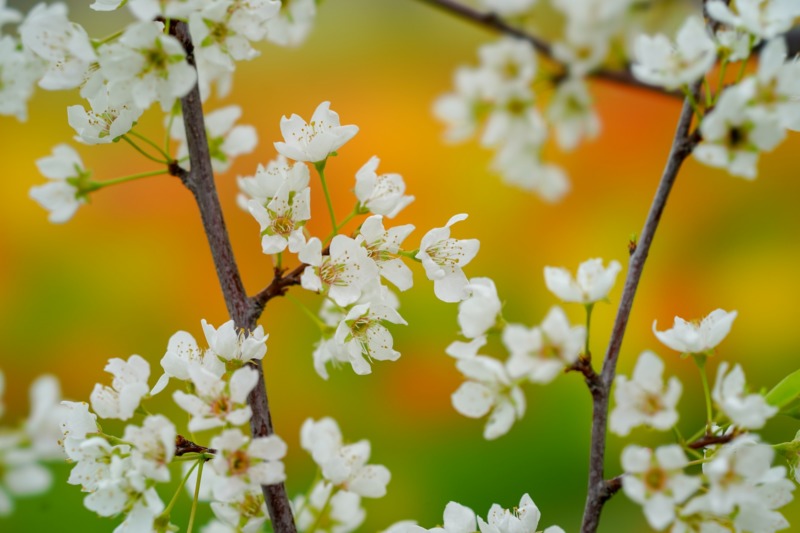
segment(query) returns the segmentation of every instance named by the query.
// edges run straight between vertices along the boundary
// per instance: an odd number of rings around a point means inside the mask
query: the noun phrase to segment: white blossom
[[[559,83],[547,111],[547,120],[555,128],[556,140],[561,149],[567,151],[574,150],[583,138],[591,139],[596,137],[600,130],[600,124],[598,116],[592,106],[592,101],[586,84],[582,78],[570,78]]]
[[[698,354],[711,352],[726,337],[730,330],[733,322],[737,315],[737,311],[727,312],[721,309],[716,309],[698,323],[688,321],[676,316],[672,328],[661,332],[656,330],[657,321],[653,322],[652,329],[657,338],[669,348],[682,353],[691,353]]]
[[[689,16],[678,32],[674,46],[666,36],[660,34],[655,36],[641,35],[635,40],[634,51],[635,62],[632,67],[632,73],[640,80],[648,84],[672,89],[690,84],[702,78],[716,61],[716,45],[709,35],[702,19],[696,16]]]
[[[361,505],[361,497],[357,494],[344,490],[336,491],[334,485],[322,479],[313,486],[308,496],[300,495],[294,500],[294,506],[297,511],[296,518],[297,524],[300,530],[308,531],[313,524],[317,524],[316,530],[325,533],[347,533],[358,530],[367,515]],[[323,520],[319,520],[322,513],[325,515]]]
[[[355,177],[356,181],[355,192],[360,207],[378,215],[382,215],[392,219],[404,208],[414,200],[413,196],[405,195],[405,184],[401,175],[395,173],[378,175],[376,171],[380,160],[375,155],[358,170]]]
[[[211,508],[215,516],[220,522],[229,528],[223,531],[231,532],[254,533],[261,531],[265,521],[269,518],[263,496],[262,489],[258,487],[247,491],[236,500],[226,502],[212,501]]]
[[[779,121],[775,116],[751,105],[755,94],[755,85],[751,83],[740,83],[724,90],[713,110],[705,116],[699,127],[703,140],[693,151],[694,157],[704,164],[714,167],[724,168],[733,175],[747,179],[755,179],[757,172],[757,163],[760,152],[772,150],[784,139],[786,134]]]
[[[239,178],[239,187],[254,198],[248,202],[241,200],[245,207],[260,224],[262,235],[262,251],[266,254],[282,253],[288,246],[291,252],[298,252],[305,242],[303,227],[311,217],[309,177],[308,166],[296,162],[291,168],[282,157],[277,160],[270,162],[266,168],[259,165],[255,176],[251,178]]]
[[[270,335],[265,335],[263,326],[258,326],[252,331],[247,332],[243,329],[237,328],[231,319],[216,329],[202,318],[201,323],[210,350],[212,354],[222,360],[230,362],[235,361],[242,364],[255,360],[262,360],[267,351],[266,341]]]
[[[541,514],[538,508],[526,492],[521,499],[519,505],[512,510],[505,509],[494,503],[488,512],[486,522],[479,516],[477,517],[480,533],[537,533]],[[542,533],[565,533],[559,526],[549,526]]]
[[[450,227],[454,224],[467,218],[466,213],[452,216],[444,227],[431,229],[422,239],[416,258],[421,261],[429,280],[434,281],[434,293],[440,300],[451,303],[460,301],[469,296],[468,287],[468,281],[461,268],[467,264],[473,259],[479,250],[480,244],[477,239],[454,239],[450,237]]]
[[[590,304],[607,298],[609,293],[615,282],[617,274],[622,270],[619,262],[612,260],[607,267],[603,267],[603,260],[598,258],[587,260],[579,265],[576,278],[572,276],[570,272],[563,268],[551,267],[545,267],[544,271],[545,283],[548,289],[564,302],[574,302],[586,304]]]
[[[41,158],[36,161],[37,168],[43,175],[51,180],[44,185],[37,186],[30,188],[30,197],[50,212],[48,220],[53,223],[62,223],[68,221],[86,200],[78,187],[78,183],[88,177],[88,173],[84,168],[80,157],[75,150],[65,144],[59,144],[53,148],[52,155]]]
[[[476,515],[471,509],[455,502],[451,501],[446,505],[443,516],[443,523],[442,527],[436,527],[429,529],[425,529],[415,524],[411,524],[401,533],[421,533],[425,532],[438,533],[474,533],[476,530]]]
[[[175,450],[176,428],[170,420],[160,414],[146,417],[141,427],[130,425],[126,426],[123,439],[131,444],[131,459],[134,467],[146,477],[161,482],[169,482],[170,476],[168,467],[174,456]]]
[[[280,460],[286,455],[287,447],[283,440],[274,435],[252,439],[237,429],[229,429],[214,437],[211,442],[211,447],[218,451],[210,464],[219,475],[213,486],[214,499],[225,502],[239,499],[249,490],[259,486],[279,483],[285,480],[284,465]]]
[[[24,424],[24,431],[37,458],[47,460],[64,458],[64,452],[61,442],[62,433],[60,426],[67,408],[61,404],[61,389],[58,379],[52,375],[45,374],[37,378],[31,385],[29,390],[30,412]],[[0,418],[2,415],[2,383],[0,383]],[[0,373],[0,382],[2,382],[2,373]]]
[[[300,260],[308,265],[301,277],[302,287],[308,290],[319,292],[325,286],[329,287],[328,296],[341,306],[346,306],[355,302],[361,294],[362,287],[372,279],[378,277],[378,267],[370,258],[366,248],[360,246],[357,241],[344,235],[337,235],[332,239],[329,249],[329,255],[323,256],[321,243],[319,239],[314,237],[300,250],[299,255]]]
[[[317,11],[316,0],[283,0],[281,4],[281,10],[266,23],[266,40],[282,46],[298,46],[304,42],[313,27]]]
[[[555,379],[566,367],[575,363],[584,347],[586,336],[586,329],[584,325],[571,326],[563,310],[557,306],[553,306],[545,317],[540,326],[529,329],[519,324],[509,324],[503,329],[502,340],[511,355],[506,364],[512,376],[524,376],[532,382],[545,384]]]
[[[735,514],[734,523],[739,530],[765,532],[771,532],[788,527],[788,522],[776,509],[791,501],[794,484],[786,478],[786,470],[784,466],[770,467],[775,453],[770,446],[752,441],[743,436],[732,443],[724,446],[715,454],[711,460],[703,464],[703,472],[711,485],[706,492],[690,500],[685,506],[683,514],[705,513],[725,517]]]
[[[632,428],[642,425],[646,425],[662,431],[671,429],[678,420],[678,414],[675,408],[682,391],[682,386],[677,377],[672,377],[665,387],[663,380],[664,363],[653,352],[645,351],[639,357],[630,380],[625,375],[618,375],[615,381],[614,397],[616,405],[609,418],[609,429],[620,436],[627,436]]]
[[[369,257],[377,264],[381,276],[385,278],[396,286],[399,290],[404,291],[410,288],[413,284],[413,273],[398,254],[402,243],[415,228],[412,224],[408,224],[394,227],[386,230],[383,225],[382,215],[374,215],[367,218],[361,226],[355,241],[366,248]]]
[[[227,381],[202,367],[190,366],[188,371],[195,388],[195,394],[188,394],[182,391],[174,391],[173,400],[184,410],[192,416],[189,425],[189,431],[199,431],[228,425],[239,426],[248,422],[252,415],[252,410],[246,402],[249,394],[255,387],[258,381],[258,373],[252,368],[245,366],[235,371]]]
[[[39,458],[33,448],[23,446],[23,434],[14,432],[2,432],[0,436],[0,517],[8,515],[13,511],[13,496],[28,496],[42,493],[49,489],[52,484],[52,475],[49,469],[38,463]]]
[[[470,278],[468,288],[469,296],[459,303],[458,321],[462,334],[466,337],[472,339],[483,335],[492,328],[496,326],[501,312],[502,305],[497,294],[497,290],[493,281],[489,278]]]
[[[622,479],[622,489],[630,499],[643,506],[645,516],[650,526],[657,530],[661,530],[674,521],[676,515],[675,506],[684,502],[699,489],[702,483],[700,477],[686,476],[682,470],[688,465],[688,461],[681,447],[677,445],[662,446],[654,450],[630,444],[623,450],[621,462],[626,474]]]
[[[150,373],[150,367],[147,361],[137,355],[131,355],[127,361],[119,358],[110,359],[104,370],[114,376],[111,387],[96,384],[90,396],[93,410],[102,418],[113,418],[123,420],[127,420],[131,418],[138,407],[142,398],[148,394],[150,390],[147,383]]]
[[[27,121],[27,103],[34,91],[35,84],[41,77],[46,67],[46,63],[26,49],[22,49],[13,37],[6,35],[0,37],[0,115],[13,115],[20,121]]]
[[[290,118],[282,117],[280,127],[285,142],[274,142],[276,149],[279,153],[292,160],[319,163],[326,160],[331,154],[335,152],[358,132],[358,127],[354,125],[341,126],[338,114],[330,109],[330,102],[321,102],[315,110],[310,122],[306,123],[300,116],[293,114]]]
[[[718,367],[716,382],[711,396],[719,408],[736,426],[746,429],[761,429],[769,418],[775,415],[778,411],[777,407],[769,405],[764,397],[760,393],[746,394],[746,386],[744,373],[740,365],[736,364],[728,374],[729,364],[723,360]]]
[[[89,99],[91,109],[87,111],[82,105],[75,105],[67,107],[68,123],[77,133],[75,139],[88,145],[101,144],[107,144],[115,141],[120,137],[130,131],[143,112],[130,101],[116,106],[110,106],[109,101],[108,87],[104,85],[95,96]]]
[[[505,365],[490,357],[477,355],[459,359],[456,364],[457,369],[468,379],[451,395],[453,407],[462,415],[472,418],[481,418],[489,413],[483,435],[485,439],[492,440],[506,434],[517,419],[521,419],[525,412],[526,402],[524,394],[513,378],[520,377],[511,375]]]
[[[345,318],[339,323],[334,337],[335,341],[345,347],[349,356],[349,360],[356,374],[363,375],[371,373],[370,360],[388,361],[395,361],[400,357],[400,353],[393,349],[393,338],[384,323],[402,324],[407,325],[406,321],[395,310],[388,306],[377,304],[360,304],[352,307]]]
[[[391,478],[390,472],[382,465],[370,465],[366,464],[370,454],[370,441],[363,440],[345,446],[338,425],[333,419],[327,417],[316,421],[308,418],[301,428],[301,447],[310,453],[315,462],[320,466],[323,477],[334,485],[363,497],[378,498],[386,495],[386,486]]]
[[[788,31],[792,26],[794,19],[800,16],[800,6],[792,0],[737,0],[735,4],[735,10],[725,2],[718,0],[711,0],[705,7],[709,16],[714,19],[733,28],[743,30],[761,38],[768,39]]]
[[[163,33],[164,23],[144,21],[130,25],[118,40],[100,47],[98,60],[103,74],[108,83],[110,98],[109,104],[115,106],[131,101],[140,109],[147,109],[153,102],[158,101],[165,112],[171,109],[175,100],[186,95],[193,87],[197,79],[195,70],[186,62],[185,53],[177,39]]]
[[[193,336],[186,331],[178,331],[169,338],[167,350],[160,362],[165,374],[160,378],[158,383],[153,389],[153,394],[160,392],[166,385],[169,378],[173,377],[185,381],[190,380],[189,368],[193,366],[203,367],[213,374],[220,375],[224,372],[224,364],[212,350],[201,350]]]
[[[23,45],[48,63],[48,68],[39,84],[42,88],[52,90],[67,89],[77,87],[83,82],[91,63],[95,62],[96,54],[84,29],[78,24],[67,20],[67,5],[61,2],[49,5],[40,3],[33,7],[18,28]]]

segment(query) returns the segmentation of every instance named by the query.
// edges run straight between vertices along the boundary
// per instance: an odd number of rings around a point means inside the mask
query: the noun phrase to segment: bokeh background
[[[242,122],[257,126],[261,145],[216,181],[246,288],[252,294],[270,281],[272,261],[260,252],[257,223],[235,206],[236,175],[249,175],[273,157],[281,115],[295,113],[308,118],[318,103],[329,99],[344,123],[359,125],[361,131],[328,165],[329,182],[339,217],[351,210],[355,172],[372,154],[381,157],[381,172],[401,172],[416,200],[395,221],[418,226],[408,241],[413,248],[428,229],[443,225],[453,213],[468,212],[471,218],[453,228],[455,237],[481,239],[481,251],[466,272],[495,279],[508,321],[536,324],[557,300],[544,289],[542,270],[546,264],[573,268],[591,256],[626,263],[628,237],[640,230],[667,153],[680,104],[673,99],[597,82],[592,85],[603,124],[602,137],[569,155],[548,154],[569,171],[574,191],[556,206],[505,185],[487,170],[490,154],[472,143],[448,147],[430,110],[433,99],[449,89],[456,65],[475,62],[476,48],[494,35],[412,1],[338,0],[322,4],[317,26],[305,46],[293,50],[264,45],[262,57],[239,66],[231,96],[208,107],[237,102],[244,110]],[[95,382],[107,382],[106,359],[139,353],[152,364],[154,376],[171,334],[184,329],[202,340],[201,317],[217,325],[228,319],[192,197],[174,178],[159,177],[101,191],[64,226],[49,225],[44,211],[28,198],[28,188],[43,181],[33,162],[72,137],[64,107],[77,101],[77,94],[38,92],[31,102],[27,123],[0,117],[0,155],[5,176],[0,182],[0,365],[7,378],[5,424],[28,415],[28,385],[43,372],[59,376],[65,398],[86,400]],[[491,443],[481,439],[483,422],[464,418],[452,409],[449,396],[463,381],[443,348],[457,338],[456,306],[437,301],[421,268],[415,268],[416,286],[402,296],[401,312],[411,325],[392,328],[401,360],[374,364],[372,376],[360,377],[343,367],[324,382],[313,371],[311,354],[318,330],[290,300],[272,300],[261,322],[270,336],[264,367],[276,430],[289,443],[287,488],[292,495],[306,491],[315,471],[312,461],[298,446],[300,424],[308,417],[334,416],[348,440],[370,439],[373,462],[386,465],[393,474],[385,499],[363,501],[369,515],[361,531],[377,531],[398,520],[412,518],[429,528],[439,523],[447,501],[458,501],[484,516],[493,502],[511,508],[527,491],[543,512],[542,527],[558,523],[567,531],[577,531],[584,502],[589,438],[590,398],[579,375],[561,375],[552,385],[527,387],[528,413],[509,434]],[[654,318],[665,329],[676,315],[699,318],[718,307],[740,311],[732,331],[717,356],[743,364],[753,388],[769,387],[800,366],[797,350],[800,243],[799,140],[792,137],[761,161],[759,179],[750,183],[689,161],[680,175],[647,264],[622,351],[620,371],[629,373],[640,351],[653,348],[684,383],[681,426],[688,434],[700,426],[703,411],[699,378],[691,362],[659,345],[650,330]],[[110,530],[116,522],[96,517],[82,506],[78,488],[64,484],[69,467],[57,465],[55,486],[47,495],[18,500],[16,513],[0,521],[1,531]],[[74,145],[99,180],[154,168],[125,145],[89,147]],[[605,507],[601,532],[647,531],[641,511],[620,494]],[[92,13],[85,2],[71,2],[71,15],[95,37],[114,32],[127,17]],[[621,276],[608,304],[599,304],[593,317],[592,350],[602,354],[622,287]],[[664,444],[671,437],[639,429],[628,440],[609,435],[608,474],[619,473],[619,453],[626,442]],[[774,442],[791,440],[799,426],[793,419],[778,419],[763,432]],[[324,236],[330,231],[321,192],[314,188],[312,232]],[[161,139],[159,113],[147,113],[140,130]],[[316,296],[295,287],[293,296],[313,309],[320,303]],[[181,416],[166,395],[148,408]],[[794,525],[800,523],[800,505],[793,503],[785,512]],[[179,506],[175,522],[185,524],[189,498]],[[582,307],[566,306],[572,321],[582,321]],[[713,377],[718,359],[709,362]],[[204,508],[200,524],[211,516]]]

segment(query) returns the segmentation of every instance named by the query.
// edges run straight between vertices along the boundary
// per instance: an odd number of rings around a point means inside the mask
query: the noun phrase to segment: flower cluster
[[[791,500],[794,487],[784,466],[772,466],[775,450],[748,431],[762,428],[768,419],[778,413],[778,408],[768,403],[762,394],[747,393],[744,373],[738,364],[729,372],[729,363],[722,361],[719,366],[713,392],[706,396],[708,419],[706,427],[695,436],[696,440],[661,446],[654,450],[631,444],[623,450],[621,462],[626,474],[622,480],[622,487],[627,496],[642,506],[647,522],[658,531],[672,525],[672,532],[729,530],[773,532],[788,526],[788,521],[776,510]],[[615,394],[616,405],[610,416],[610,431],[627,436],[632,428],[643,425],[662,431],[677,430],[678,414],[676,406],[683,387],[677,377],[671,377],[667,386],[663,382],[664,362],[651,352],[643,352],[637,363],[631,380],[623,375],[617,376]],[[661,332],[654,330],[659,340],[673,350],[695,357],[705,382],[705,362],[728,333],[737,313],[717,309],[695,325],[676,316],[674,328]],[[686,453],[692,454],[696,460],[690,463]],[[691,465],[702,463],[701,471]]]
[[[442,527],[424,528],[411,521],[398,522],[382,532],[384,533],[413,533],[436,532],[459,533],[473,533],[478,530],[482,533],[536,533],[540,531],[538,527],[541,517],[541,513],[529,495],[525,493],[520,500],[519,504],[511,510],[505,509],[498,504],[493,504],[489,510],[485,520],[471,509],[455,502],[449,502],[445,508]],[[563,529],[557,526],[549,526],[541,533],[564,533]]]
[[[6,419],[0,429],[0,518],[14,512],[14,498],[41,494],[51,487],[53,479],[51,471],[41,463],[64,460],[64,453],[58,443],[59,435],[58,419],[64,408],[60,405],[61,393],[59,382],[53,375],[43,375],[36,379],[30,386],[30,411],[26,420],[12,426]],[[5,375],[0,371],[0,420],[4,418],[5,410],[3,400],[5,389]]]
[[[452,396],[453,407],[461,414],[471,418],[480,418],[489,415],[483,434],[485,439],[495,439],[507,433],[515,421],[525,415],[526,401],[521,386],[526,383],[546,384],[552,382],[560,373],[576,364],[586,348],[587,330],[583,325],[572,326],[564,312],[558,305],[551,308],[540,324],[530,328],[520,324],[506,323],[501,314],[502,307],[494,282],[488,278],[472,278],[467,286],[470,296],[459,304],[458,320],[462,334],[469,342],[455,341],[447,349],[447,353],[456,359],[456,367],[467,379]],[[580,264],[577,281],[563,268],[546,267],[544,271],[546,286],[563,301],[584,303],[590,312],[594,303],[607,298],[621,267],[615,260],[604,268],[601,259],[593,259]],[[509,355],[505,362],[477,353],[487,344],[487,335],[498,333]]]
[[[470,295],[467,278],[462,269],[478,253],[479,243],[476,239],[456,239],[451,236],[451,225],[467,218],[465,214],[453,216],[444,227],[431,229],[422,239],[417,251],[402,248],[405,240],[415,228],[410,223],[386,228],[386,223],[412,202],[414,197],[406,194],[405,182],[398,173],[378,173],[379,158],[371,157],[356,173],[354,190],[356,198],[352,212],[342,222],[337,219],[327,191],[326,169],[328,160],[358,132],[358,126],[341,124],[339,115],[324,101],[316,109],[308,122],[296,114],[281,120],[282,141],[273,144],[280,155],[265,166],[259,166],[254,176],[239,178],[239,205],[248,210],[260,225],[262,252],[276,257],[276,264],[282,266],[287,249],[303,265],[299,280],[302,287],[326,296],[319,314],[322,337],[313,353],[314,366],[320,376],[327,380],[329,364],[348,363],[358,375],[371,374],[371,361],[397,360],[400,356],[387,325],[407,323],[398,312],[399,301],[383,279],[403,292],[413,285],[412,272],[405,260],[421,262],[427,276],[434,284],[435,296],[446,302],[460,302]],[[311,216],[309,162],[319,177],[331,217],[332,231],[326,239],[308,234],[307,223]],[[367,216],[350,236],[339,232],[348,221],[358,216]]]

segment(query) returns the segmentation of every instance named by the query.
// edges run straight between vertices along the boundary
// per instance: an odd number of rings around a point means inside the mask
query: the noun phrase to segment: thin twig
[[[261,313],[254,313],[244,288],[233,253],[215,186],[205,129],[203,111],[198,87],[196,83],[191,92],[181,99],[181,105],[190,157],[191,169],[188,173],[176,165],[170,167],[193,194],[197,202],[228,312],[237,327],[252,330]],[[254,438],[274,434],[261,361],[250,364],[258,373],[258,382],[248,397],[248,403],[252,409],[251,430]],[[295,533],[296,529],[284,483],[261,486],[274,530],[278,533]],[[175,20],[169,29],[183,45],[190,65],[195,66],[192,41],[186,23]]]
[[[565,70],[569,68],[554,57],[551,45],[539,38],[519,28],[510,25],[497,15],[491,12],[481,12],[454,0],[417,0],[423,3],[427,4],[488,29],[526,41],[532,45],[537,51],[551,60],[560,64]],[[614,83],[634,87],[680,99],[683,95],[677,91],[669,91],[659,87],[648,85],[638,80],[627,70],[613,70],[602,68],[590,72],[589,76]]]
[[[687,447],[691,449],[701,449],[705,447],[713,445],[726,444],[730,442],[740,434],[732,431],[732,433],[721,435],[706,435],[688,444]]]
[[[602,384],[601,391],[593,394],[593,410],[588,490],[581,531],[585,533],[594,533],[598,527],[600,515],[604,503],[608,498],[607,492],[608,488],[604,476],[605,447],[610,389],[614,379],[621,346],[636,292],[655,232],[659,223],[669,195],[682,163],[691,152],[698,139],[689,133],[694,112],[688,98],[684,102],[669,155],[658,187],[638,242],[629,260],[629,267],[620,303],[600,376]],[[697,84],[690,89],[696,93],[699,86]]]

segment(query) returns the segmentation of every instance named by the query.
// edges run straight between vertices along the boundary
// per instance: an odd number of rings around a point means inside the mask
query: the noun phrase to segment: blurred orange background
[[[357,124],[361,131],[326,167],[336,211],[342,218],[353,206],[354,173],[373,154],[381,158],[380,171],[401,173],[416,200],[392,222],[417,225],[407,244],[413,249],[426,231],[462,211],[471,217],[453,228],[454,237],[481,239],[480,255],[466,268],[467,274],[495,279],[508,321],[535,325],[557,300],[543,288],[544,265],[575,267],[592,256],[626,263],[628,237],[640,231],[664,162],[679,111],[679,101],[596,81],[592,86],[604,129],[599,139],[568,155],[547,151],[570,174],[573,190],[562,203],[553,206],[505,185],[487,170],[490,154],[471,142],[451,147],[442,142],[443,127],[431,115],[432,100],[450,89],[455,66],[476,61],[476,48],[494,35],[412,1],[341,0],[322,4],[317,25],[306,45],[294,50],[263,45],[261,58],[239,65],[232,94],[223,101],[208,101],[207,109],[235,102],[243,108],[242,122],[257,126],[261,143],[255,153],[242,157],[216,181],[247,292],[254,293],[271,280],[271,260],[260,252],[257,223],[235,205],[237,175],[253,175],[257,164],[272,160],[281,116],[297,113],[308,119],[319,102],[329,99],[345,124]],[[202,341],[201,317],[219,325],[228,319],[193,199],[175,178],[160,177],[102,190],[64,226],[49,225],[45,212],[27,197],[29,187],[44,182],[33,162],[73,136],[64,108],[78,101],[78,94],[38,92],[30,103],[29,121],[1,118],[0,149],[6,178],[0,181],[0,321],[3,333],[0,367],[7,377],[5,423],[27,416],[29,383],[44,372],[59,375],[66,398],[86,401],[95,382],[109,382],[103,368],[108,358],[140,354],[152,364],[154,380],[170,335],[186,329]],[[327,383],[313,372],[311,353],[319,332],[297,307],[285,298],[271,301],[261,321],[270,336],[264,363],[275,428],[290,446],[287,462],[289,494],[304,492],[314,475],[313,461],[299,448],[299,427],[307,417],[336,417],[347,439],[372,441],[372,462],[386,465],[393,473],[386,498],[364,502],[368,517],[362,531],[377,531],[400,519],[415,519],[427,528],[439,523],[447,501],[458,501],[484,516],[493,502],[512,508],[527,491],[543,512],[541,527],[558,524],[568,531],[578,530],[585,494],[591,400],[579,375],[561,375],[552,385],[527,387],[528,413],[506,436],[489,443],[481,438],[483,422],[464,418],[452,409],[449,396],[463,381],[444,348],[457,337],[456,306],[437,301],[422,269],[414,264],[416,287],[401,295],[401,312],[410,326],[392,328],[401,360],[374,364],[372,376],[358,377],[348,368],[336,369]],[[640,285],[619,366],[628,374],[641,350],[654,349],[684,382],[681,428],[691,434],[703,420],[702,394],[695,366],[658,344],[650,329],[655,318],[664,330],[675,315],[698,319],[717,307],[740,312],[732,331],[709,366],[712,377],[719,358],[742,363],[752,388],[769,387],[800,366],[795,300],[800,294],[800,211],[797,207],[800,143],[794,134],[773,153],[762,156],[758,180],[750,183],[689,160],[677,180]],[[108,531],[113,525],[83,508],[79,488],[65,485],[68,467],[58,468],[56,486],[45,496],[18,500],[17,513],[0,521],[2,531],[47,531],[65,522],[83,531]],[[73,144],[100,181],[154,168],[124,144],[90,147]],[[647,529],[641,510],[620,494],[605,506],[601,532],[633,532]],[[608,304],[599,304],[593,316],[592,349],[603,353],[621,291],[623,270]],[[115,31],[126,16],[97,14],[73,1],[70,15],[96,37]],[[619,474],[619,452],[626,443],[667,444],[671,436],[639,429],[628,440],[609,435],[608,475]],[[311,234],[325,236],[330,228],[319,187],[313,188]],[[795,420],[777,419],[762,433],[772,442],[791,440],[799,426]],[[160,113],[151,109],[137,129],[159,140],[162,134]],[[295,287],[291,294],[314,310],[321,303],[317,296]],[[179,414],[166,395],[147,408]],[[793,503],[784,512],[793,524],[800,524],[800,506]],[[582,322],[582,307],[565,306],[572,321]],[[189,501],[186,497],[174,521],[184,525]]]

